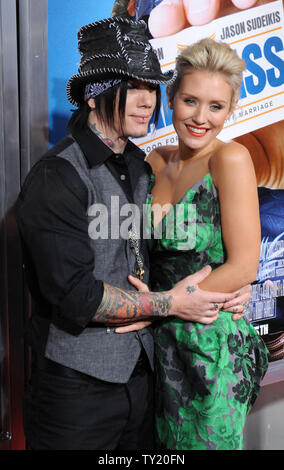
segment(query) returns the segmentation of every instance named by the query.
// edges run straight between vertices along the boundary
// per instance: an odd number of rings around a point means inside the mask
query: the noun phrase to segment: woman
[[[173,111],[173,123],[179,138],[178,146],[161,148],[153,152],[148,159],[155,175],[152,191],[153,230],[159,228],[160,237],[155,242],[151,257],[151,290],[164,290],[173,285],[181,278],[209,263],[214,271],[198,286],[205,289],[219,289],[230,292],[255,280],[258,266],[260,241],[260,229],[257,190],[253,164],[246,148],[234,142],[224,143],[216,138],[237,103],[244,64],[229,46],[205,39],[184,50],[177,60],[178,79],[168,90],[169,105]],[[156,328],[157,386],[157,426],[158,438],[162,447],[177,449],[241,449],[245,418],[257,394],[260,382],[267,368],[267,358],[265,346],[251,325],[243,318],[234,323],[228,313],[220,311],[217,321],[209,325],[171,320],[166,320]],[[178,212],[184,212],[189,222],[192,205],[195,209],[196,221],[195,243],[192,242],[192,232],[186,240],[178,239],[177,230],[171,239],[165,237],[167,217],[175,217],[176,226]],[[172,205],[171,212],[158,210],[167,203]],[[185,244],[191,244],[191,249],[183,250]],[[184,211],[176,211],[182,203]]]
[[[167,89],[169,105],[173,112],[173,123],[178,135],[178,146],[158,148],[147,157],[154,174],[148,203],[152,210],[152,249],[150,258],[151,290],[167,290],[185,276],[208,264],[213,267],[213,272],[198,286],[207,290],[219,290],[231,292],[255,280],[259,261],[260,227],[256,180],[252,161],[246,148],[236,142],[224,143],[216,138],[237,103],[244,63],[228,45],[205,39],[185,49],[177,59],[177,80]],[[231,315],[216,306],[216,320],[210,324],[195,323],[167,318],[155,328],[156,372],[156,422],[159,447],[171,449],[226,450],[241,449],[245,418],[258,393],[259,385],[267,369],[267,357],[266,348],[254,329],[243,317],[235,323]]]
[[[236,142],[224,143],[216,138],[237,103],[244,64],[229,46],[206,38],[184,50],[177,60],[177,80],[168,90],[169,105],[173,111],[173,123],[179,138],[178,146],[158,148],[147,157],[154,173],[147,203],[152,211],[152,232],[150,264],[151,290],[168,290],[182,278],[208,264],[213,267],[213,272],[198,286],[207,290],[233,291],[255,280],[258,266],[260,241],[260,224],[256,180],[252,161],[246,148]],[[225,450],[242,449],[244,421],[257,395],[260,382],[267,369],[267,354],[265,346],[252,326],[243,318],[234,323],[230,314],[217,305],[215,322],[208,324],[195,323],[167,318],[155,328],[156,374],[156,422],[159,447],[171,449]],[[138,281],[131,280],[141,290],[146,288]]]

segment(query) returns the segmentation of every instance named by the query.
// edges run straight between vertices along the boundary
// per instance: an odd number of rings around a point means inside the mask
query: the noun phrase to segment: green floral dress
[[[188,322],[173,318],[165,319],[155,327],[156,382],[156,428],[159,448],[186,450],[234,450],[242,448],[243,430],[246,416],[257,396],[261,381],[267,369],[268,359],[266,347],[252,325],[244,318],[237,322],[233,321],[230,313],[220,311],[219,319],[210,325]],[[182,199],[175,204],[154,231],[151,216],[148,229],[151,229],[150,254],[151,289],[155,291],[168,290],[181,279],[208,264],[214,269],[224,262],[224,250],[222,239],[220,213],[217,191],[209,173],[190,188]],[[148,194],[146,207],[150,214],[152,194]],[[154,176],[151,182],[150,193],[154,183]]]

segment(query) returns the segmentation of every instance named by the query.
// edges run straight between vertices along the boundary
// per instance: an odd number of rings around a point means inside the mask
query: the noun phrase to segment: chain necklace
[[[128,232],[129,236],[129,240],[131,245],[135,252],[136,260],[137,265],[136,274],[139,280],[143,280],[144,273],[143,262],[140,254],[139,245],[139,241],[136,230],[134,224],[129,230]]]

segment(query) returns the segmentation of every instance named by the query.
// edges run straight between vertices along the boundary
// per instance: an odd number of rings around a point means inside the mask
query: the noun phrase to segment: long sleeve
[[[85,327],[91,320],[101,302],[104,288],[102,281],[94,278],[93,271],[95,261],[93,251],[90,246],[88,233],[87,206],[87,199],[86,188],[75,170],[70,163],[59,157],[49,157],[38,162],[28,175],[16,206],[17,221],[26,252],[30,270],[34,271],[38,286],[30,286],[32,290],[38,288],[41,296],[51,305],[55,306],[59,316],[81,328]]]

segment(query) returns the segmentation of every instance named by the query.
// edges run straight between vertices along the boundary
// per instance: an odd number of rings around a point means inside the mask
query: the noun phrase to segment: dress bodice
[[[217,189],[213,182],[211,174],[207,173],[186,191],[183,197],[174,204],[154,229],[153,222],[153,213],[149,210],[151,221],[149,228],[151,232],[151,240],[149,240],[150,258],[150,279],[151,289],[155,291],[169,289],[184,277],[197,271],[209,263],[213,269],[224,262],[224,250],[222,238],[220,208]],[[151,207],[152,197],[151,191],[155,182],[154,175],[152,177],[146,204]]]

